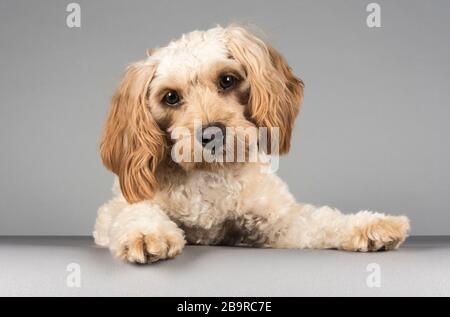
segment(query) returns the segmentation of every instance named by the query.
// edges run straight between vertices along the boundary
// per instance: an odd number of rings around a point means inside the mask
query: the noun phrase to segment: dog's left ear
[[[232,26],[226,29],[227,39],[227,46],[233,58],[240,62],[243,66],[247,74],[248,79],[250,83],[250,96],[248,106],[248,111],[250,119],[259,127],[267,127],[269,132],[269,139],[271,143],[275,140],[270,140],[271,130],[277,126],[279,129],[279,154],[283,154],[289,152],[291,135],[295,119],[299,111],[303,96],[303,82],[294,76],[293,72],[284,59],[275,49],[261,39],[257,37],[244,28]]]

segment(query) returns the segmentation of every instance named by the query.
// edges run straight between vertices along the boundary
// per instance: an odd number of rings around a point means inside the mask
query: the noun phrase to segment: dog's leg
[[[277,234],[271,233],[271,237],[268,241],[268,245],[272,247],[291,248],[332,248],[353,251],[359,251],[363,252],[372,251],[396,249],[406,238],[410,227],[408,218],[401,216],[388,216],[383,214],[364,211],[354,214],[350,214],[346,215],[335,209],[328,207],[322,207],[318,208],[311,205],[298,205],[293,206],[281,221],[273,226],[270,230],[275,230]]]
[[[374,251],[382,249],[395,249],[406,239],[409,228],[409,220],[403,216],[390,216],[378,213],[363,211],[356,214],[344,214],[337,210],[329,207],[317,207],[307,204],[299,204],[290,193],[285,183],[274,174],[262,173],[255,169],[248,172],[254,174],[243,174],[244,188],[241,192],[242,198],[242,212],[240,216],[246,219],[256,219],[256,221],[246,221],[247,232],[258,232],[259,241],[264,240],[263,246],[278,248],[330,248],[354,251]]]
[[[125,207],[129,205],[126,201],[122,196],[117,196],[111,200],[100,207],[98,211],[95,227],[93,234],[96,244],[103,247],[108,247],[110,240],[110,230],[112,223],[115,218]]]
[[[137,263],[146,263],[174,257],[180,254],[185,244],[184,234],[182,230],[163,212],[159,206],[148,201],[132,204],[121,201],[114,201],[114,200],[100,208],[95,230],[94,235],[96,242],[101,245],[109,247],[113,255],[125,261]]]

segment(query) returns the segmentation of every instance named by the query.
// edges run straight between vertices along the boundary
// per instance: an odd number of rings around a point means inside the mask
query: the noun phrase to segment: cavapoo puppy
[[[295,76],[283,57],[271,45],[238,25],[188,33],[164,47],[150,50],[146,59],[130,65],[112,100],[100,147],[101,156],[105,166],[117,175],[113,199],[99,209],[94,234],[96,244],[109,248],[116,257],[130,262],[143,263],[172,258],[181,253],[185,243],[207,245],[238,245],[274,248],[328,248],[362,252],[395,249],[404,241],[409,230],[409,220],[403,216],[392,216],[366,211],[346,215],[335,209],[296,202],[285,184],[271,169],[270,158],[289,151],[292,129],[303,98],[303,82]],[[259,131],[257,138],[252,137],[251,129]]]

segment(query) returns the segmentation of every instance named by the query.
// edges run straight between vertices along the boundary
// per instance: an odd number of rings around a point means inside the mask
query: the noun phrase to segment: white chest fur
[[[181,223],[186,226],[191,226],[200,227],[207,230],[223,223],[228,219],[234,218],[238,215],[240,207],[240,199],[243,185],[235,173],[231,171],[208,172],[206,171],[196,171],[187,175],[185,181],[172,187],[168,191],[160,192],[155,196],[155,201],[160,204],[170,217],[175,221]]]

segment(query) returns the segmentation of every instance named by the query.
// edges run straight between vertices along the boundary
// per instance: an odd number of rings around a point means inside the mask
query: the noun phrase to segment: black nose
[[[222,123],[218,122],[214,122],[203,126],[199,132],[198,130],[197,137],[198,141],[202,143],[202,146],[206,146],[205,145],[213,140],[220,139],[222,140],[221,144],[225,144],[226,128]]]

